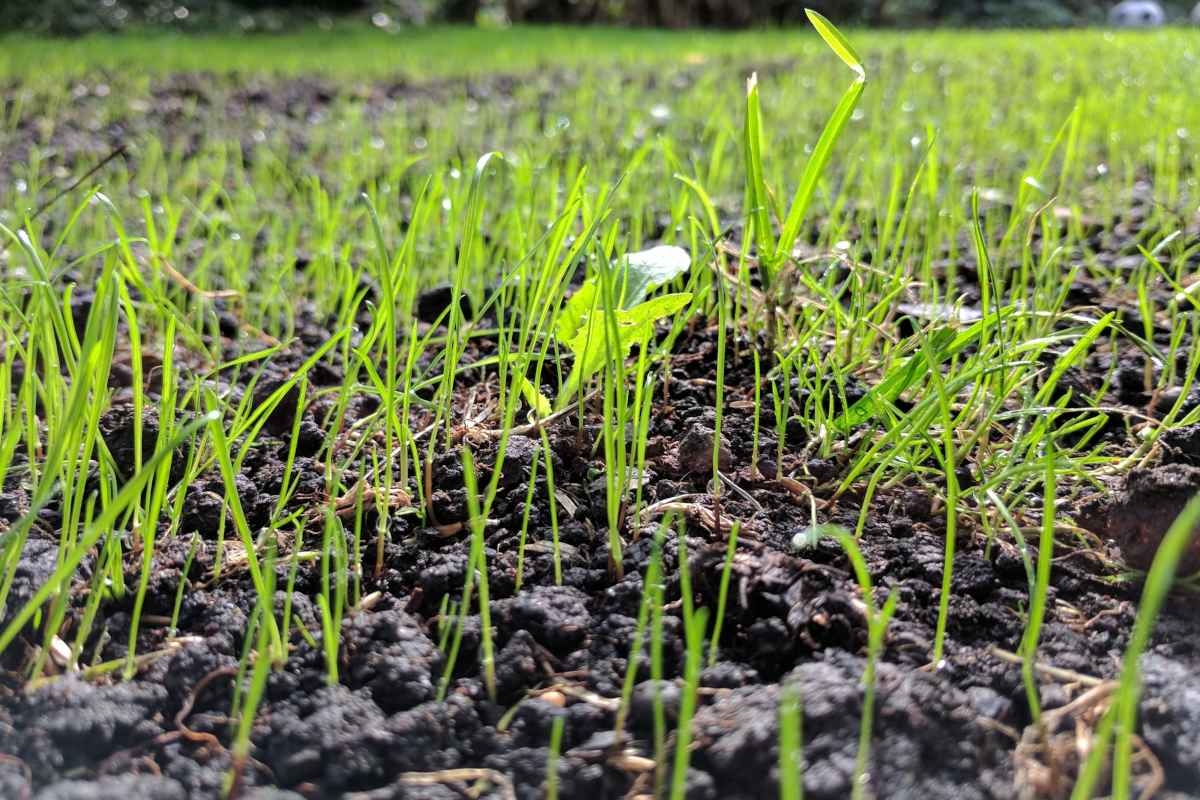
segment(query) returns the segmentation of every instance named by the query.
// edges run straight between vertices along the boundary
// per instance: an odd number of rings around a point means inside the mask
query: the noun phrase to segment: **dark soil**
[[[507,777],[517,798],[542,798],[552,721],[566,719],[558,776],[562,798],[614,798],[652,792],[653,696],[660,689],[670,718],[676,713],[684,654],[677,531],[665,533],[664,685],[656,687],[642,660],[624,741],[613,737],[615,699],[620,697],[657,521],[627,529],[623,580],[610,571],[601,456],[593,451],[600,412],[589,408],[581,436],[573,416],[550,429],[558,499],[549,498],[542,468],[533,494],[522,588],[515,591],[518,539],[537,439],[512,438],[485,541],[496,652],[497,701],[489,700],[479,667],[481,624],[469,616],[448,697],[435,700],[445,660],[438,646],[442,600],[459,598],[470,544],[452,525],[468,516],[460,456],[452,451],[434,461],[431,520],[397,506],[378,575],[372,511],[364,525],[362,594],[371,598],[344,623],[336,685],[328,685],[315,597],[321,592],[320,565],[306,561],[297,572],[292,612],[317,641],[316,648],[293,629],[290,660],[271,676],[253,729],[253,760],[239,771],[242,798],[474,798],[471,779],[450,771],[433,783],[412,774],[452,770],[493,770]],[[719,454],[723,471],[753,500],[727,491],[719,514],[743,521],[718,663],[702,671],[688,798],[770,799],[778,794],[777,712],[782,686],[796,685],[803,700],[806,798],[848,797],[857,749],[867,628],[862,599],[847,558],[832,539],[798,551],[792,539],[810,526],[809,487],[820,504],[819,521],[855,527],[862,494],[832,495],[845,460],[816,458],[803,428],[789,424],[782,468],[798,481],[775,481],[773,418],[764,415],[760,463],[751,464],[753,419],[744,402],[754,391],[748,341],[731,341],[726,414]],[[248,574],[231,564],[212,582],[225,485],[214,470],[189,485],[181,531],[156,551],[138,652],[157,653],[131,681],[64,675],[25,691],[21,671],[36,642],[32,635],[6,652],[0,711],[0,796],[16,798],[216,798],[231,768],[231,703],[255,596]],[[879,798],[1010,798],[1033,790],[1017,762],[1018,741],[1032,721],[1019,668],[997,652],[1019,649],[1029,588],[1015,545],[960,525],[944,661],[931,666],[946,531],[944,513],[915,481],[882,490],[873,498],[861,544],[880,601],[892,590],[900,597],[879,666],[870,783]],[[1106,494],[1081,500],[1076,522],[1096,535],[1096,545],[1058,550],[1039,658],[1045,664],[1100,680],[1116,677],[1136,612],[1139,583],[1119,580],[1118,558],[1144,568],[1166,526],[1200,484],[1200,433],[1181,430],[1168,437],[1155,465],[1129,473]],[[727,540],[707,493],[713,448],[715,332],[698,325],[680,339],[652,419],[647,500],[700,494],[684,534],[696,603],[715,610]],[[1191,595],[1169,602],[1146,659],[1140,735],[1160,763],[1172,797],[1200,797],[1200,624]],[[267,524],[279,494],[294,414],[301,413],[296,510],[320,509],[326,500],[322,464],[313,458],[332,422],[319,402],[298,410],[295,396],[285,400],[245,462],[236,486],[252,527]],[[55,567],[59,515],[52,507],[34,524],[9,600],[9,613],[27,601]],[[85,650],[89,664],[124,657],[133,601],[105,601]],[[295,346],[278,354],[254,391],[269,393],[328,335],[330,321],[311,318]],[[319,111],[321,86],[287,84],[256,99],[284,116]],[[122,470],[132,468],[131,410],[118,402],[101,423],[105,441]],[[1126,367],[1138,380],[1113,381],[1104,404],[1145,411],[1140,360]],[[1075,680],[1043,674],[1042,701],[1047,710],[1063,706],[1082,691]],[[0,515],[11,522],[28,509],[28,488],[11,482],[0,497]],[[563,585],[554,584],[549,503],[558,502]],[[474,437],[481,481],[491,478],[497,443]],[[176,637],[168,638],[165,624],[180,581],[188,581]],[[1109,365],[1097,362],[1073,377],[1082,387],[1102,385]],[[69,619],[83,615],[90,566],[84,563]],[[445,292],[422,297],[422,316],[435,317],[451,298]],[[257,349],[233,324],[222,329],[232,351]],[[183,78],[160,98],[166,113],[188,94]],[[1137,442],[1115,423],[1110,447],[1131,451]],[[318,386],[342,380],[331,363],[312,372]],[[187,575],[182,574],[192,532],[203,542]],[[129,554],[126,581],[136,583],[141,554]],[[349,409],[345,425],[370,410],[365,397]],[[1116,305],[1089,285],[1089,304]],[[279,562],[278,586],[287,586],[288,562]],[[153,443],[158,421],[146,417],[146,437]],[[486,391],[496,378],[484,372],[478,385]]]

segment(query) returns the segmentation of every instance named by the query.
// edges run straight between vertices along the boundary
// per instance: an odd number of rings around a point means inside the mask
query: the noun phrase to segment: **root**
[[[692,495],[683,495],[657,502],[641,510],[638,516],[639,523],[671,513],[680,514],[697,523],[711,532],[729,534],[736,521],[724,514],[719,516],[714,510],[699,504],[692,499],[702,496]],[[743,531],[749,530],[747,523],[740,523]]]
[[[1021,735],[1014,754],[1016,795],[1023,800],[1036,800],[1040,798],[1068,798],[1071,794],[1078,774],[1092,752],[1096,729],[1102,717],[1108,712],[1119,685],[1116,681],[1100,681],[1065,670],[1038,665],[1039,672],[1058,678],[1065,678],[1077,684],[1094,682],[1088,690],[1064,706],[1043,713],[1040,720],[1028,726]],[[1133,735],[1132,740],[1134,749],[1133,762],[1144,767],[1138,800],[1150,800],[1165,784],[1165,773],[1159,760],[1139,736]],[[993,649],[993,653],[1009,661],[1013,655]]]
[[[478,782],[483,781],[499,788],[502,796],[505,800],[516,800],[515,790],[511,781],[507,776],[495,770],[483,768],[461,768],[424,772],[411,772],[401,773],[398,777],[398,782],[411,786],[426,786],[457,782]],[[486,788],[467,790],[468,796],[477,797],[482,795]],[[362,795],[347,795],[350,800],[363,797]]]

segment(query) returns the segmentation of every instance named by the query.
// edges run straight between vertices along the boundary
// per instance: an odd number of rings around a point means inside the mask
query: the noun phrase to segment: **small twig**
[[[755,510],[762,514],[765,510],[763,507],[751,494],[734,482],[732,478],[718,470],[718,475],[721,481],[727,486],[736,494],[754,506]]]
[[[557,691],[568,697],[578,700],[613,713],[619,709],[621,702],[619,698],[611,698],[605,697],[575,684],[562,683],[548,687],[543,691]]]
[[[1132,734],[1132,740],[1137,750],[1134,757],[1139,758],[1146,764],[1150,772],[1145,785],[1139,796],[1139,800],[1150,800],[1166,783],[1165,771],[1159,759],[1141,737],[1136,734]]]
[[[227,667],[214,670],[201,678],[194,687],[188,698],[174,718],[175,724],[180,734],[191,741],[211,744],[223,752],[225,748],[213,734],[205,732],[196,732],[187,727],[184,721],[190,714],[199,697],[207,686],[216,680],[225,677],[235,677],[239,671],[236,667]]]
[[[19,800],[28,800],[32,795],[33,776],[32,771],[28,764],[20,758],[14,755],[4,753],[0,753],[0,763],[10,764],[17,767],[22,773],[26,781],[24,785],[19,788]]]
[[[528,424],[514,427],[509,431],[510,435],[527,436],[532,433],[538,433],[544,428],[573,411],[582,404],[584,404],[599,395],[599,388],[579,399],[575,400],[563,408],[545,417],[539,418]],[[504,431],[498,429],[472,430],[471,435],[495,438],[503,435]]]
[[[718,532],[729,533],[735,521],[725,516],[718,517],[714,510],[693,502],[678,502],[676,498],[657,502],[641,510],[637,517],[638,523],[645,523],[647,519],[673,512],[687,516],[714,533]]]
[[[1077,683],[1090,687],[1095,687],[1104,684],[1104,680],[1073,671],[1038,662],[1033,665],[1036,670],[1050,677],[1064,681]],[[989,651],[993,656],[1009,663],[1020,665],[1024,663],[1024,659],[1020,655],[992,646]]]
[[[30,217],[30,221],[34,220],[62,198],[77,188],[85,181],[114,159],[125,152],[128,144],[122,143],[83,175],[67,187],[63,189],[50,199],[37,208]]]
[[[102,761],[98,768],[98,773],[104,773],[111,764],[122,756],[129,755],[145,747],[161,746],[183,738],[205,744],[212,744],[220,751],[224,752],[225,748],[213,734],[193,731],[186,726],[184,721],[191,712],[200,695],[209,684],[222,677],[235,677],[238,671],[237,667],[225,667],[209,672],[198,681],[174,719],[176,730],[168,731],[155,737],[150,741],[117,751],[111,754]]]
[[[456,782],[467,782],[485,780],[499,787],[502,797],[506,800],[516,800],[515,790],[511,780],[500,771],[484,768],[459,768],[425,772],[405,772],[398,775],[398,783],[414,786],[428,786]],[[351,799],[367,797],[363,794],[352,794],[346,796]]]
[[[172,265],[166,258],[156,254],[155,257],[164,273],[182,288],[207,300],[237,298],[240,292],[233,290],[204,290],[198,287]],[[260,330],[255,332],[267,339],[272,340],[271,344],[276,345],[280,343]]]

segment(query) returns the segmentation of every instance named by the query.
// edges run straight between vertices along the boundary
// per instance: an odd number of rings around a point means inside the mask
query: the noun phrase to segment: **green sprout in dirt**
[[[838,29],[823,16],[813,10],[806,10],[807,17],[826,43],[851,69],[856,76],[833,111],[810,156],[777,237],[771,213],[778,210],[773,201],[773,194],[767,185],[764,170],[764,130],[757,75],[752,75],[747,83],[743,141],[746,170],[747,228],[753,231],[753,241],[758,254],[760,275],[770,302],[776,301],[771,292],[777,275],[793,257],[796,244],[819,182],[832,156],[833,149],[860,100],[866,84],[866,73],[862,60]]]
[[[639,670],[647,625],[662,578],[661,571],[661,553],[658,543],[662,537],[662,533],[671,527],[673,521],[669,516],[660,524],[660,533],[656,535],[656,542],[643,581],[644,588],[624,677],[620,706],[617,712],[614,729],[618,737],[623,737],[636,678]]]
[[[553,719],[550,737],[546,767],[545,794],[546,800],[558,800],[559,794],[559,780],[558,771],[565,720],[565,716],[559,715]]]
[[[890,590],[882,608],[876,604],[872,579],[855,536],[840,528],[832,526],[824,526],[815,532],[816,537],[832,537],[840,543],[850,561],[861,592],[866,611],[868,634],[867,657],[862,681],[864,689],[863,705],[857,754],[852,785],[852,796],[857,800],[868,796],[868,779],[875,708],[876,678],[877,665],[885,644],[887,629],[896,610],[899,596],[895,589]]]
[[[804,794],[803,775],[804,771],[802,727],[803,719],[801,695],[797,686],[790,684],[784,686],[781,692],[778,723],[779,727],[778,745],[779,749],[779,773],[780,779],[779,796],[780,800],[803,800]]]
[[[598,275],[589,279],[566,301],[555,327],[555,338],[573,354],[573,366],[553,405],[526,379],[519,380],[524,396],[540,417],[563,410],[573,401],[582,401],[583,386],[598,372],[603,371],[602,392],[604,430],[602,438],[606,464],[611,465],[605,474],[609,531],[610,563],[617,578],[623,575],[620,534],[621,514],[630,480],[626,440],[628,424],[646,418],[641,404],[649,398],[643,391],[646,369],[645,351],[653,335],[656,321],[676,314],[693,300],[690,292],[666,293],[647,299],[652,292],[685,274],[692,263],[687,252],[678,247],[662,246],[623,256],[613,268],[603,268]],[[624,362],[634,347],[639,346],[637,393],[631,404],[628,393]]]
[[[1053,562],[1057,482],[1055,457],[1052,444],[1045,456],[1045,475],[1043,499],[1041,535],[1038,548],[1036,577],[1030,602],[1029,619],[1021,646],[1023,657],[1022,673],[1030,709],[1035,722],[1041,717],[1041,705],[1034,673],[1038,643],[1047,608],[1051,566]]]
[[[528,399],[542,415],[565,408],[582,390],[587,381],[608,363],[626,358],[635,346],[644,346],[653,334],[655,322],[676,313],[692,300],[688,292],[670,293],[647,299],[653,291],[686,273],[691,263],[690,256],[682,248],[662,246],[624,256],[613,270],[603,270],[601,276],[588,279],[566,302],[555,326],[555,336],[574,356],[572,370],[553,404],[526,381],[523,385]],[[615,329],[615,336],[610,337],[609,328]]]
[[[691,755],[692,720],[697,706],[700,674],[703,667],[704,640],[707,630],[708,610],[703,608],[694,608],[689,570],[685,525],[681,524],[678,529],[679,551],[679,571],[684,633],[686,645],[683,688],[681,697],[675,734],[675,750],[672,762],[670,799],[675,800],[684,800],[687,784],[686,777]]]
[[[740,523],[735,521],[731,526],[726,547],[726,551],[719,585],[718,598],[709,650],[708,663],[710,667],[717,663],[719,652],[719,641],[726,612],[726,607],[732,574],[732,566],[735,559]]]

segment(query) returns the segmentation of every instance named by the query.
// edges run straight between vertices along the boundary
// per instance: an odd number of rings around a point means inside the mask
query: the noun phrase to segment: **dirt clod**
[[[679,468],[683,472],[701,475],[712,472],[715,431],[701,423],[691,425],[678,444],[677,456]],[[723,471],[728,471],[733,467],[734,459],[732,450],[727,439],[722,435],[716,445],[718,468]]]
[[[1135,469],[1126,476],[1123,489],[1112,501],[1096,522],[1098,533],[1117,542],[1125,562],[1136,569],[1147,570],[1152,563],[1164,536],[1188,501],[1200,491],[1200,468],[1184,464],[1169,464],[1149,469]],[[1188,575],[1200,570],[1200,531],[1195,531],[1187,551],[1177,569],[1177,574]]]

